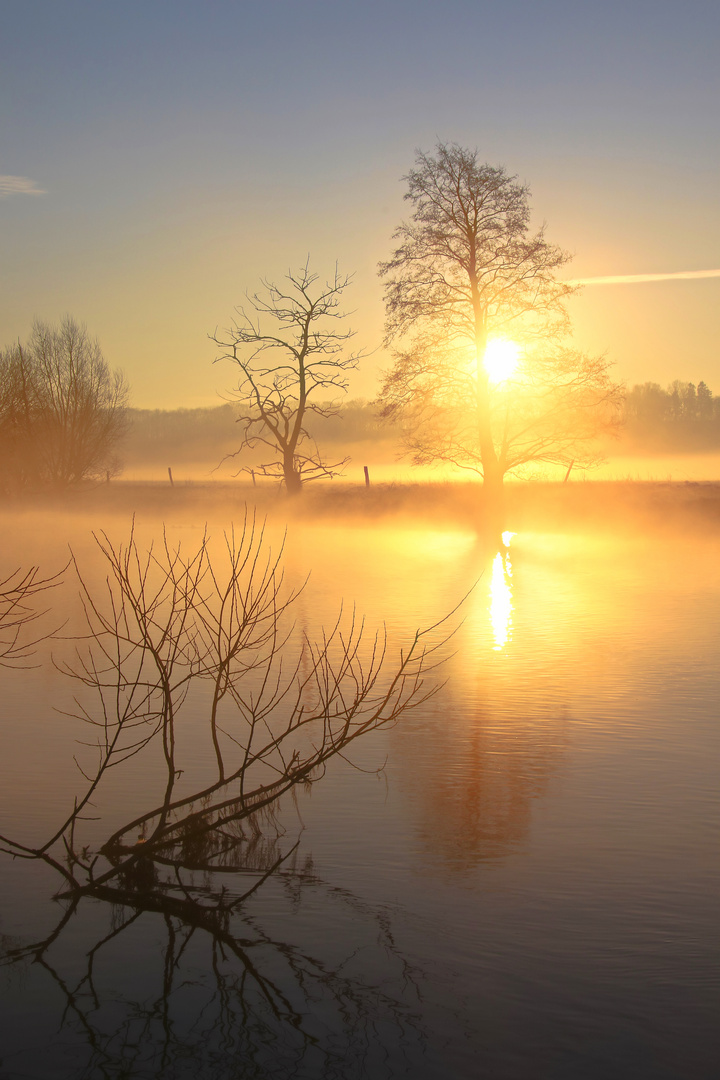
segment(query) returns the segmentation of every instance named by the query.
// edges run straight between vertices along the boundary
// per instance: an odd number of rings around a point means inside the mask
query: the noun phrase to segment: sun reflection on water
[[[502,539],[507,551],[497,553],[493,561],[489,592],[490,601],[489,606],[490,617],[495,643],[493,647],[494,651],[501,651],[511,638],[513,605],[511,588],[512,568],[508,550],[513,533],[504,533]]]

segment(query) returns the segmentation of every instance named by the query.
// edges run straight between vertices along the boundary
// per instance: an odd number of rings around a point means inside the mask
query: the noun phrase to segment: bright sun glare
[[[508,379],[515,371],[518,365],[520,348],[515,342],[504,338],[488,340],[485,353],[484,364],[491,382],[498,383]]]

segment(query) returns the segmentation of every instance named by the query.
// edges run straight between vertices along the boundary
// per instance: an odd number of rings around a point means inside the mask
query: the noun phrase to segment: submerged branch
[[[133,529],[126,545],[114,545],[104,533],[95,539],[108,569],[104,593],[96,591],[74,558],[87,630],[76,650],[75,662],[58,667],[94,695],[95,703],[79,702],[76,714],[95,733],[96,763],[77,765],[86,781],[63,822],[42,846],[29,847],[0,836],[5,851],[17,857],[43,860],[62,876],[66,896],[99,895],[99,889],[120,888],[139,894],[158,887],[157,868],[252,871],[262,847],[261,879],[243,898],[250,895],[287,856],[275,848],[281,834],[277,813],[283,794],[318,781],[332,758],[345,755],[358,738],[394,722],[432,696],[439,687],[428,679],[450,634],[444,629],[449,617],[418,633],[390,668],[386,633],[370,637],[354,611],[347,622],[342,616],[315,642],[294,633],[291,608],[300,591],[285,588],[280,558],[266,547],[263,527],[247,515],[239,534],[227,534],[222,555],[216,555],[206,531],[197,548],[187,552],[163,535],[163,542],[142,552]],[[147,807],[140,806],[94,850],[81,839],[87,806],[97,798],[110,769],[120,767],[157,746],[163,773]],[[186,760],[182,748],[184,706],[192,690],[194,730],[200,708],[204,708],[204,735],[216,776],[193,778],[195,760]]]

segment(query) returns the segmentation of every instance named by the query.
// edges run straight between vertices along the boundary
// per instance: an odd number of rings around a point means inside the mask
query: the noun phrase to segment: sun
[[[520,346],[511,340],[504,338],[496,338],[488,341],[485,352],[484,365],[491,383],[499,383],[511,377],[517,368],[520,354]]]

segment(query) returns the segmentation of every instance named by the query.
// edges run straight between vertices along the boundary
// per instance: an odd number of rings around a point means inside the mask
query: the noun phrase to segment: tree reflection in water
[[[534,801],[544,795],[562,760],[566,723],[560,706],[557,714],[540,717],[498,718],[491,705],[478,705],[473,711],[447,694],[444,699],[446,712],[435,717],[435,731],[429,719],[422,721],[422,738],[411,738],[420,725],[397,735],[409,749],[404,757],[397,756],[402,786],[415,792],[419,818],[417,830],[419,844],[429,857],[428,865],[436,872],[468,871],[487,859],[500,859],[522,848],[528,839]]]
[[[505,858],[528,842],[534,801],[544,796],[561,764],[566,747],[568,714],[566,692],[548,677],[533,683],[533,694],[527,694],[524,683],[533,679],[526,644],[521,652],[503,656],[513,642],[514,597],[510,544],[514,533],[505,532],[500,547],[482,550],[486,585],[473,595],[467,624],[459,635],[469,633],[473,647],[461,644],[457,660],[450,661],[450,678],[441,698],[392,734],[395,746],[393,758],[403,789],[411,794],[417,815],[416,835],[430,873],[467,872],[486,860]],[[480,638],[489,660],[474,667],[466,661]]]

